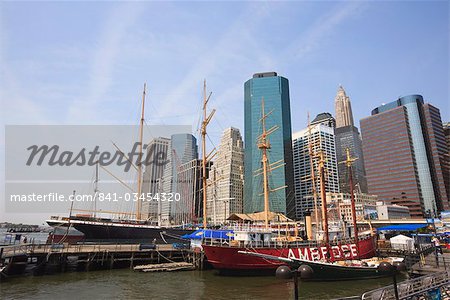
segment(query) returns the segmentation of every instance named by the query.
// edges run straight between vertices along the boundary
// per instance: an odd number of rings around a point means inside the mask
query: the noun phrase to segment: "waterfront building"
[[[184,219],[177,214],[180,207],[179,203],[183,203],[186,205],[192,201],[192,197],[185,197],[190,193],[184,193],[183,189],[185,185],[184,179],[197,175],[192,170],[192,161],[198,160],[198,150],[196,138],[190,134],[173,134],[170,139],[170,144],[168,148],[168,161],[164,168],[163,175],[159,183],[160,191],[167,194],[171,193],[175,197],[180,196],[180,200],[178,201],[160,201],[161,221],[164,224],[170,224],[175,223],[175,219]],[[188,208],[179,211],[184,217]],[[181,177],[178,176],[179,173],[183,173]],[[196,204],[189,204],[189,209],[191,206]],[[181,198],[182,194],[185,198]]]
[[[424,103],[422,95],[412,95],[403,97],[395,101],[375,108],[370,116],[361,120],[361,126],[363,141],[363,147],[369,192],[378,195],[379,199],[387,203],[408,206],[412,217],[430,216],[438,212],[449,208],[449,201],[446,189],[448,178],[443,174],[448,174],[448,170],[445,164],[445,156],[448,152],[439,110],[430,104]]]
[[[292,138],[293,144],[294,179],[295,187],[295,219],[301,219],[306,215],[313,212],[315,207],[313,193],[313,186],[311,178],[311,170],[309,144],[311,142],[313,157],[313,163],[315,172],[317,197],[317,206],[321,208],[320,187],[320,179],[318,175],[318,165],[319,159],[318,155],[320,151],[324,151],[326,174],[326,192],[336,193],[340,193],[339,184],[339,180],[336,154],[334,130],[322,123],[311,126],[293,134]]]
[[[159,183],[162,177],[166,163],[162,163],[168,159],[168,151],[170,142],[170,138],[159,137],[152,140],[147,147],[147,158],[149,158],[149,164],[146,165],[143,175],[142,193],[145,195],[149,194],[153,196],[160,192],[159,187]],[[158,208],[159,206],[157,201],[144,201],[142,207],[144,218],[154,222],[158,222]]]
[[[348,183],[349,179],[348,169],[344,162],[345,162],[347,157],[346,150],[348,147],[351,157],[358,158],[353,164],[353,181],[357,190],[363,193],[367,193],[367,184],[362,147],[362,143],[358,128],[354,125],[350,99],[347,95],[343,87],[339,86],[335,101],[336,126],[335,130],[336,146],[336,150],[339,173],[340,188],[341,192],[349,193],[350,192]]]
[[[245,141],[244,162],[245,166],[244,197],[244,213],[250,213],[264,211],[264,204],[262,192],[262,175],[256,175],[262,166],[261,160],[262,154],[256,143],[262,132],[261,118],[262,114],[261,105],[264,99],[265,111],[268,116],[266,120],[266,130],[274,129],[269,138],[271,148],[268,152],[269,164],[276,163],[283,165],[278,168],[273,168],[269,174],[269,181],[270,189],[275,190],[270,193],[270,211],[283,213],[292,219],[295,214],[295,207],[293,177],[291,119],[289,89],[288,79],[278,76],[276,72],[254,74],[252,79],[244,83],[244,131]]]
[[[231,214],[238,214],[243,212],[244,169],[244,149],[242,137],[238,129],[231,127],[224,131],[217,153],[216,158],[210,172],[207,191],[208,192],[207,211],[208,219],[214,224],[223,224]]]
[[[378,196],[364,193],[354,192],[355,208],[357,220],[372,219],[376,219],[377,215],[376,204],[378,200]],[[336,218],[344,221],[348,224],[351,224],[353,220],[352,216],[351,205],[351,197],[350,193],[340,193],[327,193],[327,201],[331,204],[328,206],[332,208],[337,207],[338,209],[338,216],[334,218]]]
[[[385,204],[384,202],[380,201],[376,205],[378,220],[382,220],[403,219],[407,219],[411,218],[410,213],[408,206],[404,206],[392,204]]]

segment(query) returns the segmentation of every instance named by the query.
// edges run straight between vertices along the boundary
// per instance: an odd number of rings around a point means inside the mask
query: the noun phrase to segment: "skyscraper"
[[[186,213],[186,207],[181,208],[180,202],[185,204],[183,205],[191,207],[190,201],[196,201],[192,198],[186,198],[186,195],[191,195],[188,193],[184,193],[185,183],[187,179],[195,176],[195,168],[192,168],[192,163],[191,162],[198,159],[198,150],[196,138],[190,134],[175,134],[171,136],[169,148],[168,149],[168,162],[165,166],[162,177],[159,184],[161,192],[177,194],[184,197],[178,201],[164,201],[160,203],[161,208],[161,217],[164,224],[172,223],[180,216],[179,213],[184,214]],[[191,180],[191,182],[195,182],[195,180]],[[182,173],[181,177],[178,175]],[[195,166],[196,162],[193,163]]]
[[[148,144],[147,149],[147,157],[150,157],[152,161],[150,164],[146,165],[145,170],[143,176],[143,186],[142,191],[146,196],[148,192],[153,196],[160,192],[159,187],[159,182],[163,175],[164,169],[166,164],[158,162],[153,158],[157,158],[157,160],[164,160],[164,161],[168,159],[168,152],[170,141],[170,139],[163,137],[159,137],[154,139]],[[155,201],[145,201],[142,206],[143,212],[148,219],[156,222],[158,219],[158,203]]]
[[[322,123],[311,126],[293,134],[292,138],[293,142],[293,154],[294,174],[296,219],[303,218],[307,213],[312,213],[315,207],[313,192],[313,186],[311,178],[311,169],[309,145],[311,145],[313,154],[317,154],[321,151],[325,153],[326,183],[325,187],[326,192],[335,193],[339,193],[339,187],[338,170],[336,157],[335,140],[334,132],[333,128]],[[315,172],[317,199],[317,206],[321,208],[320,187],[320,181],[318,169],[319,156],[312,157]]]
[[[264,99],[266,114],[270,114],[266,119],[266,130],[274,130],[269,136],[271,147],[268,152],[269,164],[278,162],[284,164],[283,166],[272,170],[269,175],[269,187],[274,191],[270,193],[269,205],[271,211],[284,213],[291,217],[295,216],[295,209],[292,161],[292,145],[291,122],[289,88],[289,83],[286,78],[279,76],[275,72],[254,74],[252,79],[245,82],[244,90],[245,138],[245,153],[244,158],[245,166],[244,199],[244,212],[248,213],[264,211],[262,175],[256,175],[262,166],[261,160],[262,156],[261,151],[257,145],[257,141],[263,131],[261,121],[262,112],[261,108],[262,100]]]
[[[334,117],[329,113],[328,112],[324,112],[319,114],[311,121],[310,125],[314,125],[322,123],[323,124],[334,129],[336,126],[336,121]]]
[[[448,149],[449,149],[449,153],[450,151],[450,122],[447,122],[443,123],[443,125],[444,133]]]
[[[337,94],[335,98],[335,109],[336,117],[335,115],[336,123],[336,128],[348,126],[353,126],[354,124],[350,99],[346,94],[345,89],[341,86],[340,85]]]
[[[445,141],[442,123],[438,109],[429,104],[424,104],[422,95],[410,95],[374,109],[371,115],[361,120],[361,125],[363,140],[363,148],[365,159],[369,192],[378,195],[379,199],[393,203],[408,206],[412,217],[428,216],[436,212],[449,208],[449,201],[445,186],[445,172],[449,173],[443,162],[448,151]]]
[[[336,120],[335,139],[336,137],[336,152],[338,164],[340,187],[341,192],[348,193],[350,192],[349,183],[349,178],[348,169],[344,163],[346,160],[346,149],[348,148],[352,157],[357,158],[353,166],[353,181],[357,190],[367,194],[367,184],[362,147],[362,143],[358,128],[354,126],[350,99],[347,95],[343,87],[339,86],[337,94],[335,98]]]
[[[447,154],[444,159],[445,163],[445,167],[446,173],[444,170],[444,181],[446,185],[447,196],[450,198],[450,122],[445,122],[447,123],[443,123],[443,126],[445,138],[447,146]]]
[[[234,213],[243,213],[243,207],[244,159],[244,150],[242,137],[238,129],[231,127],[224,131],[214,164],[211,169],[209,179],[207,208],[209,217],[214,224],[224,223],[229,216]]]

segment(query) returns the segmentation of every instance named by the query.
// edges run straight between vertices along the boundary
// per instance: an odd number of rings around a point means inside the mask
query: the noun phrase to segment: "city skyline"
[[[352,104],[355,126],[359,127],[359,120],[370,115],[370,110],[401,95],[422,94],[430,103],[439,108],[444,122],[450,120],[449,111],[448,71],[449,67],[448,2],[345,2],[251,3],[191,3],[187,4],[163,3],[91,3],[88,12],[86,3],[25,3],[1,2],[0,7],[0,63],[1,67],[0,96],[2,104],[2,124],[134,124],[138,122],[139,101],[142,83],[146,81],[149,86],[147,120],[149,124],[197,124],[201,99],[201,83],[205,77],[213,93],[210,105],[218,110],[208,132],[217,145],[223,129],[230,126],[243,129],[244,120],[242,87],[246,79],[256,72],[274,71],[290,80],[292,131],[298,131],[306,125],[307,111],[312,115],[325,111],[332,111],[336,88],[341,84],[348,89]],[[413,21],[426,18],[427,22],[403,22],[399,17],[406,12]],[[0,167],[4,170],[4,134],[2,130]],[[20,216],[5,216],[2,210],[0,219],[20,218]],[[3,185],[0,191],[4,202]],[[202,12],[203,19],[197,17]]]

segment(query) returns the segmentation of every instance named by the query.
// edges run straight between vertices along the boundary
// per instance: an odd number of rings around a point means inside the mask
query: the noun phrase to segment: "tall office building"
[[[152,140],[147,147],[147,155],[150,159],[149,164],[145,166],[145,170],[143,176],[143,185],[142,192],[145,194],[149,193],[152,195],[156,195],[159,191],[159,184],[160,180],[163,176],[164,169],[166,165],[168,157],[168,152],[170,141],[170,139],[163,137],[159,137]],[[147,219],[153,222],[158,222],[158,205],[157,201],[144,201],[142,207],[143,213]]]
[[[311,121],[310,125],[323,124],[334,129],[336,126],[336,121],[334,117],[329,113],[328,112],[324,112],[319,114]]]
[[[337,94],[335,98],[336,127],[338,127],[353,126],[354,124],[351,105],[350,99],[347,95],[343,87],[341,86],[340,85]]]
[[[322,150],[325,156],[326,180],[325,192],[336,193],[340,193],[335,144],[335,137],[333,128],[321,123],[302,130],[293,134],[292,138],[293,142],[293,156],[294,172],[295,194],[295,207],[296,211],[295,218],[300,219],[309,213],[313,213],[315,206],[313,192],[313,186],[311,178],[311,169],[309,145],[312,147],[313,159],[312,157],[315,174],[317,197],[317,206],[321,208],[320,187],[320,181],[318,167],[319,157],[316,155]]]
[[[361,125],[363,140],[363,147],[369,192],[378,195],[380,200],[402,205],[408,206],[412,217],[428,216],[449,208],[449,200],[445,186],[448,179],[444,174],[448,174],[448,170],[445,165],[445,156],[448,152],[439,110],[429,104],[425,104],[421,95],[410,95],[374,109],[371,115],[361,120]]]
[[[261,106],[263,98],[265,105],[265,114],[271,113],[266,119],[266,129],[276,128],[269,137],[271,147],[268,151],[269,164],[274,163],[282,163],[283,167],[273,168],[269,175],[269,185],[272,190],[269,199],[270,211],[283,213],[292,218],[295,214],[295,206],[293,180],[291,119],[290,108],[289,83],[286,78],[279,76],[275,72],[254,74],[252,79],[245,82],[244,90],[245,94],[244,100],[245,126],[245,149],[244,156],[245,170],[244,193],[244,212],[249,213],[264,211],[262,175],[256,175],[262,167],[262,154],[256,143],[262,132],[261,118],[262,114]]]
[[[443,125],[444,133],[447,145],[449,152],[450,154],[450,122],[445,122],[447,123],[443,123]]]
[[[209,182],[207,190],[208,194],[207,209],[208,218],[215,224],[223,224],[230,215],[234,213],[243,213],[244,167],[244,150],[242,137],[238,129],[231,127],[224,131],[222,136],[220,145],[218,149],[215,162],[210,171]]]
[[[348,148],[351,156],[358,159],[353,164],[352,172],[353,182],[357,191],[364,193],[367,193],[367,184],[362,147],[362,143],[358,128],[354,126],[350,99],[347,95],[343,87],[340,85],[335,99],[336,127],[335,131],[336,143],[336,151],[339,173],[340,189],[342,193],[350,193],[348,169],[344,163],[347,157],[346,150]]]
[[[447,196],[449,197],[449,202],[450,200],[450,122],[445,122],[447,123],[443,123],[444,134],[446,142],[447,148],[447,154],[445,155],[444,162],[445,166],[443,176],[444,176],[444,180],[446,187]]]
[[[195,222],[198,222],[198,219],[202,217],[203,213],[203,197],[202,164],[202,159],[194,159],[179,166],[177,177],[177,192],[180,196],[180,200],[175,202],[172,207],[172,219],[174,224],[183,224]],[[209,170],[212,164],[210,162],[206,167],[206,177],[208,178]]]
[[[180,202],[185,206],[191,201],[193,201],[189,193],[184,193],[186,186],[185,181],[195,175],[190,174],[194,172],[188,163],[198,159],[198,150],[196,138],[190,134],[175,134],[171,136],[170,143],[168,150],[168,162],[165,166],[162,177],[159,183],[161,192],[167,193],[178,194],[180,195],[180,201],[161,201],[160,205],[161,215],[161,222],[164,224],[172,224],[181,219],[179,214],[186,215],[188,208],[182,208]],[[188,207],[192,207],[190,203]]]

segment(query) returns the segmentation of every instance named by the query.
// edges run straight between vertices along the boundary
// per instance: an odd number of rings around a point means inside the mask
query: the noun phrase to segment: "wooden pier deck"
[[[64,244],[32,244],[28,245],[8,246],[0,248],[0,252],[2,261],[7,261],[12,257],[27,255],[29,267],[34,275],[41,274],[47,274],[70,271],[85,271],[102,269],[125,268],[133,269],[137,265],[188,262],[192,264],[197,268],[201,268],[202,261],[198,255],[189,249],[175,247],[171,244],[148,245],[132,244],[78,244],[74,245]]]

